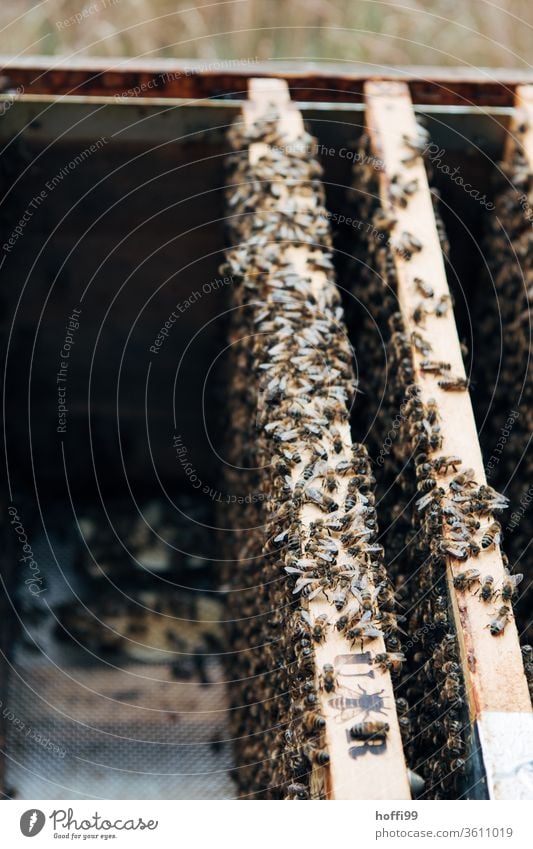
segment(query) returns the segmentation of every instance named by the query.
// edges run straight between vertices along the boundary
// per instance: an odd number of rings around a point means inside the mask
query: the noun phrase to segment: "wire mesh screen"
[[[68,600],[83,593],[83,579],[75,565],[77,548],[74,531],[65,538],[35,539],[35,557],[41,568],[46,594],[29,599],[27,591],[18,601],[23,622],[21,637],[16,644],[5,713],[7,737],[7,791],[18,798],[105,798],[212,799],[231,798],[236,794],[230,776],[232,755],[227,726],[227,701],[222,664],[218,655],[206,656],[201,675],[176,669],[175,654],[169,651],[167,660],[139,662],[116,653],[94,652],[89,642],[76,639],[76,631],[70,630],[71,639],[64,639],[57,623]]]

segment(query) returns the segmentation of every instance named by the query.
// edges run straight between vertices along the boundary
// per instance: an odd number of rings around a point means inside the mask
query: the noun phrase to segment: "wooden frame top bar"
[[[317,787],[324,781],[326,797],[332,799],[410,799],[410,790],[390,675],[371,662],[374,654],[386,651],[383,638],[376,639],[363,649],[352,645],[332,624],[338,616],[332,601],[317,597],[308,602],[309,613],[314,621],[324,613],[331,623],[324,641],[315,645],[316,675],[321,711],[326,721],[325,738],[330,758],[329,767],[320,771],[316,778]],[[286,83],[277,79],[251,79],[249,90],[249,101],[243,105],[244,124],[250,129],[256,120],[276,109],[280,128],[288,145],[301,139],[305,128],[300,111],[292,104]],[[378,698],[380,715],[368,712],[369,718],[386,720],[389,726],[386,742],[373,749],[367,744],[360,745],[358,757],[354,754],[357,744],[351,743],[348,731],[353,724],[368,716],[358,705],[364,692],[369,699]],[[309,285],[318,304],[327,300],[327,290],[334,285],[325,271],[313,270],[309,261],[313,246],[291,244],[284,247],[280,244],[280,251],[302,277],[311,279]],[[334,667],[338,685],[333,694],[320,690],[320,673],[326,663]],[[301,521],[308,529],[312,521],[324,516],[317,507],[307,503],[301,508]],[[303,192],[298,196],[297,190],[291,188],[291,198],[312,215],[315,207],[315,198]],[[299,446],[301,461],[291,474],[295,482],[313,455]],[[260,142],[251,144],[248,150],[249,161],[253,165],[265,150],[265,144]],[[337,423],[348,457],[351,438],[349,423]],[[342,504],[347,494],[347,480],[339,477],[336,499]],[[285,202],[287,189],[281,185],[280,205]],[[313,792],[314,778],[312,774],[311,784]],[[378,710],[373,704],[371,710]]]
[[[398,80],[408,84],[413,102],[419,104],[494,106],[512,106],[517,85],[533,84],[533,73],[528,70],[448,68],[409,66],[393,69],[377,65],[356,65],[352,63],[272,62],[261,63],[222,59],[209,62],[160,58],[138,59],[37,56],[20,57],[0,56],[0,74],[8,79],[9,88],[29,94],[143,97],[246,99],[249,79],[264,77],[283,79],[287,81],[292,99],[296,101],[363,102],[364,83],[369,80]]]
[[[471,566],[494,577],[498,589],[506,575],[499,547],[492,546],[464,563],[448,557],[447,579],[459,645],[469,713],[478,733],[490,797],[496,798],[533,798],[533,792],[525,776],[514,775],[527,752],[533,759],[533,716],[514,619],[508,622],[503,634],[494,637],[487,626],[501,605],[499,598],[485,605],[473,591],[461,592],[454,587],[454,576]],[[391,233],[392,242],[403,232],[416,234],[423,247],[408,260],[401,252],[393,252],[398,282],[398,302],[409,339],[413,331],[420,331],[432,344],[431,360],[451,363],[451,374],[464,378],[465,374],[453,311],[439,317],[429,312],[422,328],[413,321],[413,313],[422,300],[413,279],[417,277],[430,283],[436,299],[450,296],[425,167],[420,155],[408,168],[401,161],[408,151],[402,137],[416,137],[416,119],[406,84],[370,82],[365,85],[367,125],[374,153],[383,163],[379,176],[381,202],[385,210],[391,210],[397,222]],[[456,455],[462,458],[462,469],[473,468],[478,485],[487,484],[469,392],[446,392],[438,385],[443,376],[422,372],[420,365],[425,356],[413,346],[416,384],[421,388],[421,399],[425,404],[432,397],[437,403],[443,440],[439,455]],[[401,173],[418,182],[418,188],[405,207],[390,204],[391,177]],[[438,485],[447,488],[454,471],[433,474]],[[501,780],[503,763],[507,763],[507,780]]]

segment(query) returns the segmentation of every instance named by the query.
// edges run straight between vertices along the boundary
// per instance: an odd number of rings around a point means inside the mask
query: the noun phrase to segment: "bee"
[[[496,616],[487,627],[490,627],[490,632],[493,636],[497,636],[503,634],[507,623],[511,617],[511,610],[509,606],[505,605],[500,607]]]
[[[432,351],[432,347],[429,341],[424,338],[419,332],[413,331],[411,334],[411,341],[415,348],[421,355],[426,356]]]
[[[322,511],[331,513],[338,510],[339,505],[328,495],[313,487],[307,486],[304,492],[307,501],[316,504]]]
[[[412,317],[413,321],[418,325],[423,325],[425,317],[429,314],[425,307],[423,302],[420,302],[415,308]]]
[[[335,469],[331,468],[328,468],[325,473],[323,483],[323,487],[331,493],[337,490],[338,486]]]
[[[451,701],[456,702],[460,701],[461,686],[459,677],[456,674],[452,673],[446,676],[442,684],[440,692],[441,700]]]
[[[337,677],[336,679],[334,668],[332,664],[327,663],[323,665],[321,673],[319,677],[319,685],[320,689],[328,693],[332,692],[336,689],[337,683]]]
[[[420,369],[424,372],[432,374],[441,374],[450,370],[451,367],[449,363],[444,362],[440,361],[432,361],[426,359],[420,362]]]
[[[450,467],[454,473],[457,472],[457,468],[462,462],[461,458],[455,455],[450,455],[448,456],[443,456],[436,458],[433,462],[434,467],[437,472],[441,472],[448,473]]]
[[[420,252],[423,248],[422,242],[413,234],[407,231],[403,231],[399,237],[395,241],[393,245],[392,245],[395,251],[405,257],[405,259],[409,260],[414,252]]]
[[[312,711],[308,711],[303,714],[302,721],[304,729],[309,735],[321,731],[325,728],[326,722],[323,716],[318,713]]]
[[[413,281],[415,285],[417,290],[422,296],[426,298],[430,298],[434,297],[434,291],[432,287],[425,281],[419,277],[415,277]]]
[[[400,207],[405,208],[408,203],[409,197],[417,191],[418,185],[418,179],[407,181],[402,180],[401,175],[397,174],[394,174],[390,181],[389,190],[392,200]]]
[[[319,643],[324,641],[326,637],[326,632],[329,625],[329,621],[326,614],[320,614],[315,620],[311,627],[311,634],[314,641]]]
[[[494,586],[494,577],[491,575],[486,575],[483,579],[479,593],[481,598],[484,602],[489,602],[493,597],[495,593]]]
[[[475,473],[473,469],[469,468],[460,473],[456,474],[451,480],[449,485],[451,490],[455,492],[460,492],[467,486],[475,484]]]
[[[445,294],[440,297],[435,307],[434,313],[438,317],[443,317],[448,314],[451,301],[450,295]]]
[[[515,575],[507,574],[505,579],[502,584],[501,595],[503,602],[511,602],[517,595],[517,587],[523,579],[523,574],[517,574]]]
[[[402,669],[402,665],[406,659],[404,654],[400,652],[383,652],[375,655],[372,662],[377,665],[384,672],[389,671],[394,674],[399,674]]]
[[[481,545],[482,549],[486,549],[493,545],[499,545],[501,541],[501,526],[499,522],[495,521],[488,526],[483,532],[481,540]]]
[[[287,786],[288,800],[308,800],[310,797],[308,789],[303,784],[299,783],[292,783]]]
[[[333,595],[333,603],[337,611],[340,612],[345,606],[347,602],[347,589],[338,589]]]
[[[344,443],[341,434],[339,430],[335,428],[330,428],[330,434],[333,441],[333,446],[335,453],[339,454],[343,451]]]
[[[476,569],[468,569],[456,574],[453,580],[453,584],[456,589],[461,592],[464,592],[469,589],[474,583],[479,582],[480,571]]]
[[[326,766],[330,763],[330,758],[329,753],[325,750],[318,750],[313,749],[310,753],[310,760],[320,766]]]
[[[385,739],[390,729],[389,723],[377,720],[373,721],[368,720],[354,724],[349,730],[350,737],[354,740],[381,740]]]
[[[438,381],[438,386],[442,389],[446,391],[463,391],[467,390],[470,386],[470,381],[468,378],[456,377],[452,377],[444,379]]]

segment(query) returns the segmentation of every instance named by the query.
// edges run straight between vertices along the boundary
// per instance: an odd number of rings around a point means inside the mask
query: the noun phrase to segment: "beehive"
[[[507,574],[519,555],[501,559],[498,523],[506,501],[497,478],[486,480],[477,431],[486,409],[485,388],[468,382],[460,342],[468,311],[478,316],[472,349],[474,363],[490,358],[496,305],[484,294],[482,266],[465,235],[472,219],[486,234],[484,253],[495,269],[501,263],[490,221],[432,159],[427,170],[419,153],[439,144],[492,197],[487,156],[511,158],[503,139],[515,112],[509,93],[526,79],[487,83],[454,75],[438,80],[380,81],[326,70],[312,76],[284,69],[289,86],[260,72],[222,74],[126,66],[118,77],[99,67],[42,68],[36,82],[32,64],[11,62],[5,72],[17,96],[6,95],[1,125],[8,198],[3,225],[6,276],[24,283],[7,296],[7,387],[14,414],[6,423],[9,495],[34,546],[47,593],[30,600],[20,576],[9,595],[19,616],[13,666],[3,674],[8,756],[4,792],[34,798],[89,795],[103,769],[110,796],[310,798],[524,798],[530,793],[524,771],[531,757],[531,705],[512,608],[523,586]],[[488,434],[497,434],[513,383],[505,373],[496,413],[487,412]],[[527,326],[527,299],[515,316],[508,301],[503,330]],[[158,75],[160,100],[127,95],[153,77]],[[65,423],[57,417],[57,375],[65,378],[68,401]],[[522,127],[520,173],[529,173],[527,126]],[[519,255],[513,280],[527,274],[527,245]],[[59,356],[69,332],[72,357],[65,368]],[[477,277],[480,285],[463,293],[456,282]],[[518,606],[520,628],[527,627],[527,601]],[[27,199],[45,195],[25,219]],[[464,146],[483,135],[480,154]],[[46,779],[59,760],[60,782]],[[158,764],[148,760],[149,750],[165,753]],[[208,97],[195,105],[174,97]],[[527,478],[519,465],[516,493]],[[523,110],[529,89],[518,90]]]

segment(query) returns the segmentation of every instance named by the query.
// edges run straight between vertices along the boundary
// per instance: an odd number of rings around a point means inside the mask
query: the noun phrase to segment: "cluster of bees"
[[[485,404],[491,407],[484,436],[485,452],[490,459],[491,470],[495,483],[509,495],[510,503],[505,548],[512,563],[525,567],[533,531],[533,491],[529,488],[533,469],[533,452],[530,441],[533,430],[533,368],[531,364],[531,318],[530,305],[533,294],[532,232],[533,182],[531,167],[523,151],[523,135],[531,129],[523,122],[516,127],[517,143],[509,160],[500,164],[500,173],[494,199],[495,209],[487,218],[488,285],[494,289],[494,303],[483,298],[476,324],[490,360],[483,362],[483,375],[494,375],[494,384],[484,379],[480,386],[486,388]],[[531,580],[524,582],[517,608],[518,630],[526,641],[533,642],[533,622],[531,611],[533,599]],[[531,694],[533,690],[530,660],[525,666]],[[502,350],[493,342],[501,338]],[[528,658],[530,649],[523,646]]]
[[[227,221],[232,247],[227,254],[224,273],[232,275],[234,303],[230,340],[233,355],[228,424],[232,445],[226,486],[237,494],[252,494],[246,511],[234,508],[232,542],[226,554],[234,560],[227,574],[235,621],[229,638],[232,648],[234,736],[238,741],[236,778],[242,793],[267,798],[322,798],[329,755],[324,746],[324,719],[320,711],[320,691],[335,692],[336,680],[332,663],[316,671],[315,649],[334,627],[356,648],[383,635],[387,650],[379,655],[383,668],[400,670],[402,657],[397,635],[394,597],[383,566],[383,550],[376,540],[375,481],[365,447],[351,444],[348,417],[357,388],[339,294],[335,285],[320,166],[309,154],[314,142],[307,134],[289,143],[278,128],[279,114],[273,110],[248,130],[240,124],[233,125],[227,183]],[[366,740],[389,729],[356,723],[352,739]],[[314,599],[324,603],[326,612],[314,613]],[[262,142],[259,155],[250,156],[250,146]]]
[[[132,511],[131,506],[121,502],[108,506],[110,513],[107,524],[96,511],[88,512],[78,519],[80,534],[76,562],[83,586],[80,599],[63,604],[56,610],[58,638],[74,641],[99,657],[110,653],[138,662],[169,663],[176,678],[195,677],[207,682],[206,662],[210,653],[219,652],[222,644],[222,596],[209,590],[213,585],[211,553],[208,549],[210,535],[205,533],[205,527],[210,525],[209,515],[201,503],[184,495],[178,501],[178,510],[157,499],[139,506],[139,512]]]
[[[425,798],[454,798],[459,794],[467,768],[469,732],[464,699],[464,683],[458,656],[457,638],[449,612],[450,603],[445,575],[447,557],[465,562],[465,569],[457,574],[454,585],[459,592],[478,592],[481,604],[501,599],[499,610],[488,618],[488,626],[495,637],[502,633],[511,615],[511,604],[520,576],[508,576],[502,587],[495,588],[493,579],[468,565],[482,550],[499,543],[502,529],[492,516],[507,506],[507,500],[490,486],[477,484],[472,470],[464,467],[461,457],[441,454],[442,436],[438,404],[432,399],[422,400],[415,376],[414,352],[419,369],[439,376],[439,388],[449,391],[465,391],[468,381],[451,375],[449,363],[432,361],[431,341],[424,335],[423,319],[426,314],[445,315],[450,305],[449,298],[437,299],[429,283],[415,278],[414,282],[421,299],[411,318],[415,329],[409,336],[398,305],[394,251],[398,249],[393,232],[395,205],[407,206],[410,194],[400,179],[393,181],[390,209],[381,208],[376,171],[370,166],[359,165],[355,168],[353,190],[359,217],[372,223],[360,236],[348,276],[350,290],[363,309],[353,311],[353,325],[365,339],[365,348],[360,357],[361,373],[369,376],[364,388],[370,401],[368,425],[371,454],[382,459],[376,472],[381,511],[390,519],[383,535],[386,553],[391,563],[388,571],[396,586],[399,607],[405,609],[408,637],[404,650],[408,660],[396,692],[410,704],[417,704],[416,716],[411,718],[412,737],[404,740],[408,760],[426,780]],[[426,133],[421,127],[417,139],[404,138],[407,154],[422,149]],[[359,162],[370,162],[368,138],[363,138]],[[444,228],[436,210],[442,251],[449,250]]]

